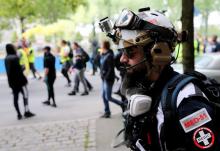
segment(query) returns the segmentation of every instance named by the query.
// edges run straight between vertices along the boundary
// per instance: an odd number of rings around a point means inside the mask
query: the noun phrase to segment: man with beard
[[[128,9],[124,9],[112,28],[107,18],[100,21],[100,26],[108,35],[123,53],[120,60],[125,66],[126,75],[121,88],[122,92],[129,100],[128,113],[125,124],[125,136],[127,146],[136,151],[199,151],[203,150],[212,151],[216,151],[220,150],[220,144],[219,127],[215,118],[215,110],[210,104],[207,98],[201,89],[195,84],[191,82],[185,85],[178,93],[173,107],[175,109],[168,113],[166,109],[168,103],[166,97],[162,93],[172,91],[180,81],[176,81],[181,75],[173,70],[171,66],[172,58],[172,54],[178,40],[178,36],[172,23],[161,13],[157,11],[152,11],[148,8],[142,8],[137,15]],[[167,87],[171,81],[175,81],[174,87]]]

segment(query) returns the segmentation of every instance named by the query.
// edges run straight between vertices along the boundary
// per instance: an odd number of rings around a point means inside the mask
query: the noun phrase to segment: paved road
[[[112,113],[117,115],[110,119],[100,119],[98,118],[103,110],[103,105],[100,93],[100,88],[101,82],[99,76],[91,76],[87,74],[88,79],[90,80],[94,88],[88,96],[80,96],[79,94],[75,96],[68,96],[67,94],[71,89],[64,86],[67,82],[59,75],[55,84],[55,89],[56,99],[58,107],[56,109],[49,106],[45,106],[40,102],[45,101],[47,95],[46,88],[43,82],[38,80],[30,79],[28,89],[29,87],[30,108],[37,116],[33,118],[18,121],[16,118],[16,113],[13,106],[11,90],[8,87],[6,78],[3,76],[0,77],[0,112],[1,116],[0,127],[0,151],[31,151],[71,151],[69,150],[78,151],[95,151],[110,150],[119,151],[125,150],[124,148],[112,149],[110,145],[114,135],[121,127],[120,114],[121,110],[118,106],[111,104]],[[20,99],[20,106],[23,112],[22,97]]]
[[[61,151],[95,151],[96,149],[95,131],[96,127],[95,120],[93,119],[89,119],[87,120],[61,121],[42,123],[24,125],[14,126],[10,126],[6,128],[0,128],[0,150],[3,151]]]
[[[71,91],[72,88],[65,87],[66,82],[64,78],[58,75],[58,77],[55,83],[55,95],[58,108],[54,108],[42,105],[42,101],[45,101],[47,97],[47,93],[45,84],[41,81],[30,79],[28,87],[29,89],[29,102],[31,111],[32,111],[38,115],[31,119],[19,121],[16,120],[16,113],[13,105],[11,89],[8,88],[7,80],[1,77],[0,84],[0,114],[5,116],[1,116],[0,126],[14,125],[30,123],[46,122],[50,121],[69,120],[79,119],[99,116],[103,110],[103,105],[100,93],[101,82],[99,76],[92,76],[87,73],[87,77],[91,82],[94,88],[88,96],[81,96],[78,94],[75,96],[68,96],[67,93]],[[111,107],[113,113],[117,113],[121,111],[119,107],[114,104],[110,103]],[[23,111],[23,103],[21,95],[19,100],[21,110]],[[80,89],[82,92],[82,87]]]

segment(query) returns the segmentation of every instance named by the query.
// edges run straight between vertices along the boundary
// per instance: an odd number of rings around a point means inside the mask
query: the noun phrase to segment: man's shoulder
[[[176,102],[177,108],[178,108],[182,101],[185,99],[189,98],[189,97],[197,95],[198,92],[195,91],[200,91],[203,95],[205,98],[205,94],[201,91],[201,89],[191,82],[187,84],[179,91],[179,92],[177,96],[177,104]]]
[[[9,55],[7,56],[6,56],[5,60],[14,60],[18,59],[18,56],[16,55]]]

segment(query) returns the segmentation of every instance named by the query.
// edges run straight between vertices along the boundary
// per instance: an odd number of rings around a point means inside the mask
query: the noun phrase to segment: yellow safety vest
[[[179,47],[178,44],[175,49],[176,54],[178,51],[179,48],[179,52],[177,60],[178,63],[182,62],[182,48],[183,50],[182,45],[181,43]],[[197,48],[199,43],[195,40],[194,41],[194,54],[195,58],[201,55],[200,52],[201,54],[201,49],[198,53],[197,51]]]
[[[202,54],[201,44],[200,46],[199,43],[195,38],[194,43],[194,53],[195,57],[201,56]],[[197,50],[199,46],[199,53]]]
[[[29,49],[28,47],[28,59],[29,63],[34,63],[35,59],[34,49],[30,47]]]
[[[26,74],[24,75],[28,75],[30,69],[28,59],[26,52],[22,49],[18,49],[18,50],[20,54],[20,56],[19,61],[20,65],[25,67],[24,73]]]
[[[60,53],[60,57],[61,63],[64,63],[70,60],[70,58],[67,54],[67,56],[64,56],[65,52],[65,50],[64,52],[65,47],[68,47],[66,46],[64,47],[62,47]]]

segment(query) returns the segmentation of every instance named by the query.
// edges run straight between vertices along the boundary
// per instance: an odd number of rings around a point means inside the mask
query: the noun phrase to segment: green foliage
[[[21,28],[22,33],[25,29],[24,25],[28,22],[40,21],[44,23],[51,23],[55,22],[59,19],[62,18],[66,18],[70,13],[75,11],[77,6],[82,5],[86,5],[85,0],[0,0],[0,17],[2,17],[8,19],[16,19],[20,20]]]
[[[37,40],[36,39],[35,35],[32,35],[29,37],[29,41],[32,43],[33,43]]]
[[[200,11],[203,15],[206,11],[210,11],[209,12],[214,10],[218,10],[220,9],[219,5],[220,7],[220,1],[216,0],[195,0],[195,5],[198,9],[199,8]]]
[[[57,21],[59,19],[64,19],[68,17],[68,15],[75,11],[78,6],[81,5],[85,5],[85,1],[83,0],[37,0],[37,7],[36,7],[38,14],[38,18],[41,18],[41,21],[45,23],[53,23]]]
[[[46,36],[45,37],[45,41],[49,43],[52,41],[52,36],[48,35]]]
[[[83,40],[83,37],[82,36],[78,31],[75,35],[74,39],[75,41],[79,41]]]
[[[0,32],[0,42],[1,42],[3,37],[3,33]]]
[[[18,40],[18,36],[16,32],[13,32],[11,39],[12,43],[14,43]]]
[[[5,29],[10,29],[11,27],[10,21],[5,19],[1,19],[0,22],[0,30]]]
[[[217,10],[220,10],[220,2],[219,0],[215,1],[217,0],[202,0],[204,1],[199,0],[195,0],[195,7],[197,7],[202,15],[205,27],[201,27],[200,31],[206,35],[204,36],[208,36],[209,35],[208,31],[209,33],[209,30],[213,30],[208,26],[208,20],[210,12]]]
[[[9,18],[15,18],[17,17],[22,18],[26,18],[26,16],[31,16],[37,14],[35,13],[37,12],[33,11],[36,3],[36,1],[32,0],[0,0],[0,16],[8,17]]]
[[[134,2],[133,0],[91,0],[87,0],[87,5],[85,5],[81,7],[78,8],[76,12],[72,18],[75,22],[88,23],[95,21],[107,16],[112,17],[113,17],[113,15],[117,14],[124,8],[128,8],[136,12],[137,12],[139,8],[144,7],[150,6],[151,7],[154,9],[159,9],[164,8],[163,4],[163,0],[156,0],[152,1],[140,0]]]
[[[87,1],[85,0],[64,0],[64,1],[66,5],[66,6],[70,7],[73,12],[75,12],[77,7],[80,5],[87,6]]]

